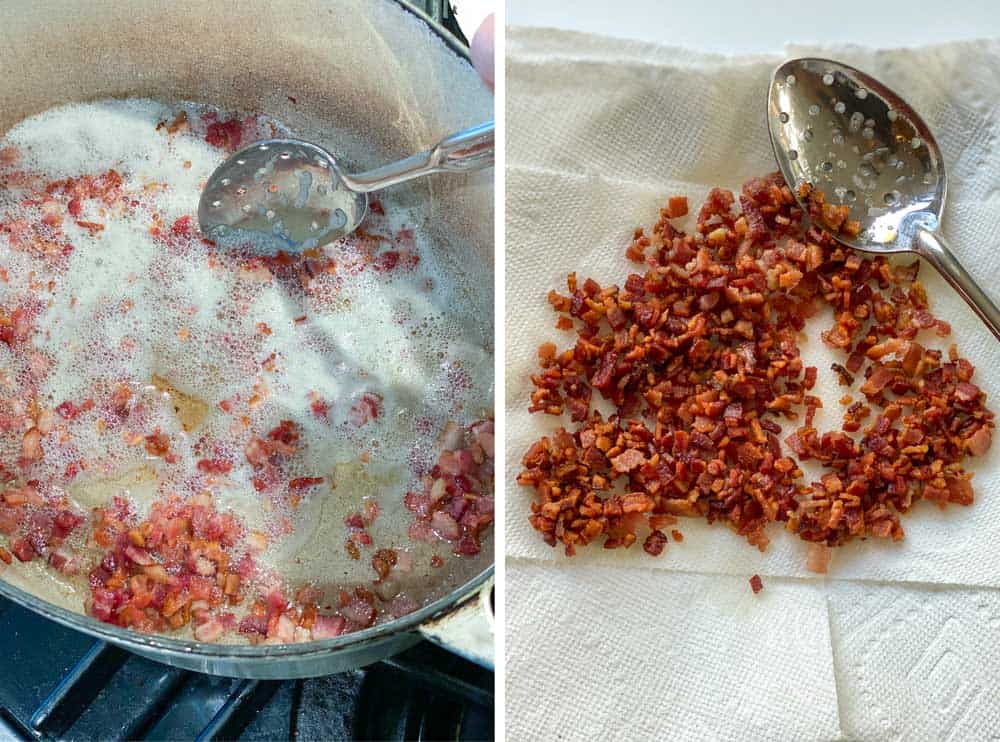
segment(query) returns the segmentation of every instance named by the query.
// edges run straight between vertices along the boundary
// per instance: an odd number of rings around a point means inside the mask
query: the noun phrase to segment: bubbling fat
[[[217,141],[222,130],[230,147],[262,137],[292,135],[280,123],[261,116],[237,117],[238,127],[211,128],[229,118],[206,105],[110,100],[55,108],[21,122],[0,141],[0,258],[0,308],[29,307],[32,320],[29,353],[0,342],[2,413],[14,422],[0,430],[0,461],[19,479],[40,481],[84,510],[103,506],[114,496],[127,498],[140,519],[158,499],[210,492],[217,510],[236,513],[248,531],[266,534],[269,546],[257,559],[270,584],[278,575],[289,584],[343,585],[373,580],[369,553],[354,560],[345,549],[345,517],[376,501],[380,516],[367,528],[375,548],[394,548],[412,554],[414,569],[401,579],[417,602],[441,593],[447,580],[462,570],[446,542],[412,542],[406,535],[414,516],[404,505],[404,496],[435,463],[447,424],[467,425],[492,413],[492,357],[487,328],[490,308],[479,305],[473,277],[458,276],[421,234],[421,214],[394,207],[390,192],[357,234],[295,260],[219,251],[198,235],[195,211],[202,185],[228,152]],[[281,481],[261,487],[243,449],[252,437],[263,437],[285,419],[299,428],[299,448],[283,460]],[[17,466],[28,421],[16,422],[32,396],[49,411],[91,400],[93,407],[75,417],[58,414],[41,442],[45,458]],[[83,197],[61,214],[57,230],[45,222],[61,180],[100,179],[112,170],[120,176],[120,198]],[[49,591],[37,566],[13,562],[32,591],[79,609],[79,583],[60,575]],[[196,464],[208,458],[232,463],[226,475],[207,476]],[[170,455],[151,453],[144,440],[157,431],[167,437]],[[123,387],[128,389],[128,415],[117,415],[108,400]],[[322,478],[322,484],[293,494],[287,481],[301,477]],[[430,568],[432,556],[446,560],[445,569]]]

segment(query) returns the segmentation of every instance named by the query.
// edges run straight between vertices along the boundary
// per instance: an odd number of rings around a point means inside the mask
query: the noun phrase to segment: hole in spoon
[[[796,79],[795,75],[791,74],[788,74],[785,79],[786,83],[790,86],[794,86],[796,83]]]
[[[834,77],[832,73],[827,73],[823,75],[822,81],[826,85],[832,85],[834,81]]]
[[[789,121],[789,117],[788,113],[784,112],[780,112],[779,115],[779,119],[782,123],[786,123]]]
[[[797,160],[798,156],[798,154],[797,150],[793,149],[789,150],[788,155],[789,159],[793,161]]]
[[[867,99],[868,92],[865,88],[858,88],[855,92],[856,97],[861,100]]]
[[[846,109],[846,105],[843,101],[839,101],[834,104],[834,111],[839,114],[845,113]]]
[[[883,198],[886,205],[891,206],[895,205],[899,202],[900,196],[898,191],[893,190],[885,193]]]

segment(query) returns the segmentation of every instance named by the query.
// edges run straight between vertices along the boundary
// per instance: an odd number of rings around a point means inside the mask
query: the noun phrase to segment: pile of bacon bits
[[[560,330],[575,330],[576,342],[561,352],[550,342],[539,347],[540,369],[532,377],[531,411],[570,416],[573,426],[537,440],[525,454],[518,482],[533,489],[531,522],[550,546],[562,541],[568,554],[596,540],[611,549],[642,540],[645,551],[660,555],[668,541],[663,528],[685,515],[723,522],[763,551],[769,541],[765,528],[775,520],[811,544],[809,569],[825,571],[831,548],[857,537],[903,538],[900,516],[919,500],[970,505],[974,495],[963,459],[987,452],[994,423],[982,390],[972,382],[974,368],[952,345],[945,354],[916,340],[922,330],[942,338],[950,334],[949,324],[931,315],[925,290],[916,279],[918,264],[902,267],[843,248],[818,227],[808,225],[789,188],[778,173],[748,181],[737,198],[728,190],[712,189],[697,216],[695,233],[685,235],[670,221],[688,214],[686,198],[671,198],[650,235],[639,228],[625,254],[644,270],[627,276],[623,289],[568,275],[567,294],[549,292]],[[821,370],[803,365],[797,342],[808,318],[834,309],[835,323],[821,334],[823,341],[842,352],[844,360],[830,369],[844,386],[842,430],[820,431],[812,425],[821,401],[810,393]],[[851,232],[845,213],[812,203],[824,220]],[[825,468],[821,481],[807,483],[797,462],[813,459]],[[617,410],[606,419],[590,405],[595,390]],[[798,425],[790,435],[779,437],[790,420]]]

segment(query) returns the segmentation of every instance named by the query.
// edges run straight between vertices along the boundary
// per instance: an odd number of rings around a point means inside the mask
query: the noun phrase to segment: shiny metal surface
[[[857,249],[881,253],[915,252],[929,261],[970,305],[1000,340],[1000,311],[965,271],[937,232],[945,203],[947,182],[941,152],[925,123],[899,96],[873,78],[849,66],[827,59],[805,58],[784,62],[773,74],[768,96],[769,132],[779,168],[794,192],[801,183],[811,183],[833,206],[847,205],[851,219],[861,223],[861,230],[855,239],[837,235],[837,240]]]
[[[355,175],[343,173],[333,155],[317,145],[297,139],[273,139],[258,141],[236,152],[214,171],[207,182],[199,201],[198,215],[201,232],[223,246],[249,244],[261,252],[274,253],[280,250],[293,253],[323,245],[354,231],[367,214],[368,193],[430,174],[442,172],[469,172],[492,166],[494,159],[494,126],[492,121],[448,136],[431,149],[397,162]]]

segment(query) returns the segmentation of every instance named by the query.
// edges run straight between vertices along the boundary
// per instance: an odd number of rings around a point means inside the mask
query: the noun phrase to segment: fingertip
[[[494,86],[494,14],[490,14],[484,20],[473,37],[470,47],[470,54],[473,65],[486,85],[492,90]]]

